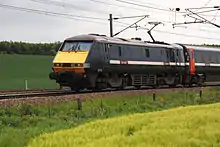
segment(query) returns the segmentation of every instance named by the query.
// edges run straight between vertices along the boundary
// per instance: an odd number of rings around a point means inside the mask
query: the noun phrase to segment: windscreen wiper
[[[68,52],[75,51],[75,46],[72,46],[69,50],[68,48]]]
[[[76,51],[80,50],[80,45],[77,45],[76,49],[73,51],[78,52]]]

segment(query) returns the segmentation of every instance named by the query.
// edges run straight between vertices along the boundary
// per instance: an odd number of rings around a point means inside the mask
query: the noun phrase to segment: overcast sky
[[[6,40],[32,42],[49,42],[62,41],[68,37],[83,34],[95,33],[109,35],[109,23],[108,21],[109,13],[113,13],[113,17],[123,17],[149,14],[150,16],[139,23],[140,26],[149,28],[153,27],[147,23],[150,21],[162,21],[165,25],[158,25],[152,33],[156,40],[165,41],[171,43],[186,43],[201,44],[205,43],[214,44],[220,44],[220,28],[217,28],[209,24],[199,24],[183,25],[180,27],[173,28],[171,24],[175,22],[175,13],[167,11],[170,8],[180,7],[181,12],[185,12],[185,8],[199,7],[220,5],[219,0],[0,0],[0,41]],[[138,37],[142,38],[144,40],[150,40],[150,36],[146,34],[147,30],[139,29],[137,30],[133,28],[121,33],[117,37],[129,38]],[[141,18],[133,18],[131,19],[122,19],[114,22],[114,33],[115,33]],[[69,14],[67,15],[62,15],[50,16],[45,13],[39,14],[17,10],[22,8],[46,11],[61,14]],[[212,21],[220,25],[220,12],[212,12],[206,13],[204,17],[210,20],[215,19]],[[185,17],[180,13],[176,17],[176,22],[193,21],[189,17]],[[159,10],[149,8],[148,6],[155,8],[159,8]],[[126,2],[138,4],[137,5],[125,3]],[[19,7],[21,8],[13,8],[8,6]],[[7,5],[7,7],[3,7],[3,5]],[[89,19],[90,16],[94,19]]]

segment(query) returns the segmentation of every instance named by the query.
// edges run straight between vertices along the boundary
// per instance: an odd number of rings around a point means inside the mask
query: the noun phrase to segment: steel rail
[[[17,89],[13,90],[0,90],[0,94],[9,93],[32,93],[36,92],[34,93],[39,92],[49,92],[50,91],[51,92],[60,91],[60,89],[33,89],[23,90],[25,89],[21,90],[15,90]]]
[[[199,88],[210,87],[220,87],[220,85],[203,85],[201,86],[183,87],[181,86],[172,88],[168,87],[163,87],[153,88],[151,87],[138,89],[134,88],[122,89],[107,89],[103,90],[89,91],[89,90],[78,92],[73,91],[69,90],[64,91],[66,90],[52,91],[45,92],[27,93],[17,93],[19,94],[14,93],[0,94],[0,100],[14,99],[25,98],[39,97],[58,96],[62,96],[74,94],[80,94],[93,93],[110,92],[124,91],[139,90],[155,90],[155,91],[167,89],[167,90],[178,89],[184,88],[187,89]]]
[[[4,94],[0,94],[0,100],[7,99],[18,98],[22,98],[37,97],[52,96],[60,96],[69,94],[73,94],[73,92],[65,91],[61,91],[59,92],[43,92],[27,93],[14,93]]]

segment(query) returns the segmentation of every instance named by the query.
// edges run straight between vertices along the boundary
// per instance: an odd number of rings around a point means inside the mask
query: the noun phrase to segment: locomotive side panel
[[[209,51],[195,50],[195,56],[197,71],[199,73],[204,73],[208,74],[206,73],[213,74],[219,74],[220,70],[220,52]]]
[[[89,68],[85,71],[90,72],[96,72],[101,69],[102,69],[103,65],[103,60],[104,62],[102,55],[102,51],[103,49],[101,43],[97,42],[94,42],[92,48],[90,50],[85,62],[90,64],[90,68]]]
[[[200,50],[196,50],[195,48],[195,58],[196,64],[195,62],[196,68],[196,73],[199,74],[204,74],[206,77],[206,81],[209,82],[220,81],[220,75],[219,77],[220,69],[220,52],[218,51]]]
[[[113,44],[109,44],[110,47],[108,52],[109,56],[110,65],[109,66],[109,70],[121,72],[138,73],[156,73],[167,72],[167,71],[175,73],[176,72],[182,71],[183,68],[180,68],[183,63],[184,62],[182,58],[177,55],[182,53],[180,49],[178,53],[172,48],[167,48],[157,47],[143,46],[127,45]],[[178,67],[175,66],[177,65]]]
[[[133,82],[136,77],[140,78],[136,81],[142,81],[144,77],[145,79],[150,78],[154,81],[150,84],[157,85],[159,80],[166,81],[162,83],[174,84],[176,77],[179,84],[185,69],[183,53],[181,48],[154,47],[150,46],[143,46],[123,44],[110,43],[106,43],[103,50],[107,51],[106,55],[108,56],[108,61],[110,62],[105,62],[105,68],[104,73],[112,73],[120,75],[125,74],[129,74]],[[132,85],[134,85],[134,81],[133,83]]]

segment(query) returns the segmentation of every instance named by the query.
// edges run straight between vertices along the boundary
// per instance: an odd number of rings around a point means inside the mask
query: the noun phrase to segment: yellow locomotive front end
[[[54,59],[53,64],[53,68],[54,72],[71,71],[75,72],[76,73],[85,73],[85,68],[89,68],[88,63],[85,63],[86,60],[88,55],[88,51],[86,51],[80,52],[82,51],[74,52],[65,52],[59,51]]]
[[[86,78],[86,70],[90,68],[90,64],[86,62],[88,55],[93,43],[92,41],[84,41],[66,40],[61,46],[54,59],[52,68],[53,70],[50,74],[50,79],[52,80],[56,80],[56,82],[60,84],[61,87],[66,86],[71,87],[72,90],[76,90],[82,88],[80,87],[85,87],[87,81]]]

